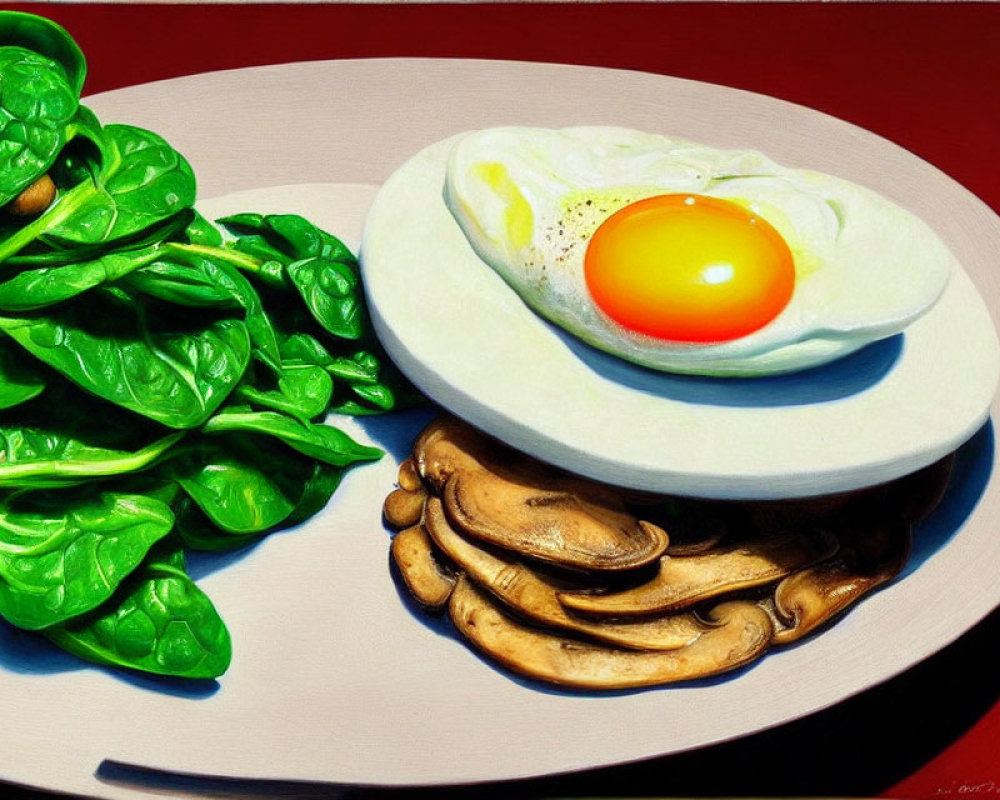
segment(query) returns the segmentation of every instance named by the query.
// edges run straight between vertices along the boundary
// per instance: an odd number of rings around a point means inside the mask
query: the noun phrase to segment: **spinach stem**
[[[84,478],[119,474],[137,471],[150,465],[184,437],[185,431],[178,431],[155,441],[149,445],[132,453],[123,453],[119,457],[96,461],[65,459],[55,459],[43,461],[30,461],[23,463],[9,463],[0,468],[0,486],[17,486],[22,482],[39,476],[47,478]]]
[[[198,255],[217,260],[223,260],[242,270],[253,273],[260,273],[263,264],[258,258],[229,248],[206,245],[170,242],[163,245],[167,253],[173,252]]]
[[[60,224],[73,215],[78,208],[80,199],[97,190],[92,180],[86,180],[69,190],[58,199],[50,209],[0,242],[0,263],[19,252],[23,248],[35,240],[52,226]]]

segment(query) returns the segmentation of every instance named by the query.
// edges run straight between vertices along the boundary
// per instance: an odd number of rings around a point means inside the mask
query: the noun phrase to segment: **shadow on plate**
[[[381,448],[398,463],[410,456],[415,439],[427,424],[442,413],[439,407],[429,401],[425,405],[387,414],[356,417],[355,421],[374,445]]]
[[[633,390],[676,401],[694,404],[734,407],[776,407],[815,404],[839,400],[865,391],[883,379],[898,361],[903,351],[904,337],[902,333],[870,344],[849,355],[827,364],[799,372],[780,375],[749,378],[718,378],[702,376],[670,374],[632,364],[588,345],[560,328],[550,325],[550,329],[583,364],[603,378]]]
[[[913,550],[907,565],[899,579],[907,577],[952,539],[970,517],[984,494],[994,467],[995,435],[992,421],[988,421],[970,440],[957,450],[952,475],[947,489],[939,505],[929,516],[915,527],[913,541]]]
[[[193,699],[206,698],[215,694],[221,685],[215,680],[174,678],[167,676],[149,675],[92,664],[62,650],[47,640],[43,635],[18,629],[6,623],[0,623],[0,669],[20,674],[39,675],[51,675],[86,670],[100,671],[121,682],[154,692]]]

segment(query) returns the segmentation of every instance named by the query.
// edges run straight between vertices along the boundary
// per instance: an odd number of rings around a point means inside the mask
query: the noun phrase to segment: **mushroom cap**
[[[413,457],[418,471],[431,492],[442,497],[449,519],[467,534],[479,540],[547,562],[586,570],[625,570],[651,563],[666,550],[670,539],[660,527],[638,519],[626,509],[618,492],[601,484],[568,475],[512,451],[457,420],[445,418],[431,423],[416,440]]]
[[[449,518],[465,532],[478,539],[544,561],[577,569],[616,571],[633,569],[654,562],[666,549],[669,543],[668,535],[658,526],[639,520],[623,508],[589,499],[583,491],[568,490],[557,482],[525,481],[498,468],[457,471],[446,483],[443,499]]]

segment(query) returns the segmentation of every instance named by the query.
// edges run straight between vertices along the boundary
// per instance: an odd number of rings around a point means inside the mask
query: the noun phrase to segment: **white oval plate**
[[[893,479],[918,469],[951,452],[984,423],[1000,377],[1000,349],[988,311],[965,272],[957,268],[936,306],[902,333],[828,365],[794,374],[748,379],[678,376],[642,368],[590,347],[536,315],[496,273],[476,255],[443,200],[443,185],[455,137],[425,148],[390,177],[378,195],[366,225],[361,254],[364,279],[377,332],[392,358],[414,383],[443,406],[505,442],[540,459],[595,479],[640,490],[718,498],[784,498],[844,491]],[[989,267],[991,256],[983,252],[973,268]],[[937,200],[931,186],[922,195]]]
[[[423,615],[412,612],[389,573],[387,533],[380,522],[380,504],[423,417],[411,413],[345,425],[360,438],[388,446],[391,456],[351,472],[324,513],[302,528],[271,537],[242,556],[196,561],[196,577],[230,625],[235,662],[216,687],[199,690],[114,673],[53,654],[33,638],[1,632],[0,665],[5,716],[17,720],[17,732],[0,743],[0,778],[85,795],[132,798],[144,792],[104,780],[97,767],[106,759],[180,772],[219,776],[392,785],[505,779],[567,771],[667,754],[744,735],[822,709],[904,670],[957,638],[1000,602],[993,564],[1000,562],[1000,492],[992,465],[996,445],[989,429],[975,438],[965,460],[970,472],[937,522],[922,533],[918,568],[859,606],[829,633],[773,655],[729,680],[605,696],[558,692],[517,680],[487,664]],[[642,74],[551,65],[402,59],[311,63],[204,75],[117,91],[89,100],[103,121],[131,122],[161,132],[192,160],[206,197],[283,184],[322,181],[379,184],[419,149],[460,130],[505,122],[548,125],[612,122],[657,129],[667,109],[679,132],[722,146],[757,146],[793,164],[812,148],[811,165],[872,184],[903,204],[932,190],[941,212],[929,216],[964,264],[995,315],[1000,301],[996,272],[969,266],[1000,250],[1000,233],[993,213],[954,182],[886,141],[807,109],[729,89]],[[213,206],[215,210],[302,211],[355,245],[375,187],[332,186],[241,194]],[[879,172],[867,174],[874,156],[882,158]],[[780,146],[767,147],[778,130]]]

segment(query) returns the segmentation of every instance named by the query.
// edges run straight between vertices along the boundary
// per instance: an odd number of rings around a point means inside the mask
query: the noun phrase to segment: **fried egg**
[[[727,376],[749,376],[802,370],[844,356],[871,342],[899,333],[935,304],[955,266],[954,258],[936,234],[919,218],[871,190],[828,174],[781,166],[757,151],[720,149],[622,128],[596,127],[553,129],[506,127],[468,133],[457,142],[447,163],[444,200],[478,258],[498,273],[535,312],[593,346],[634,363],[669,372]]]

